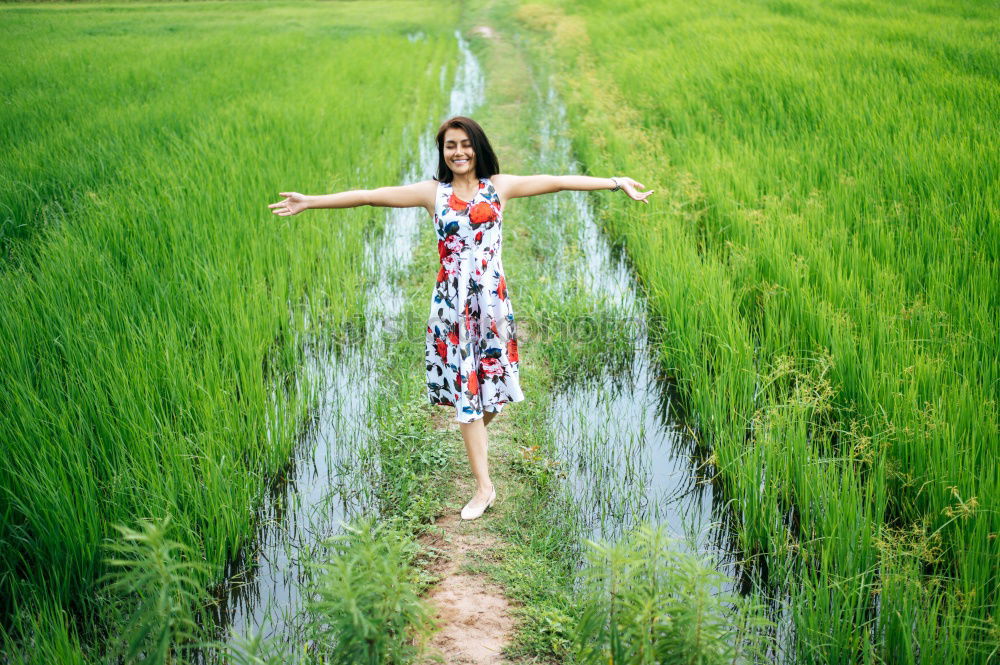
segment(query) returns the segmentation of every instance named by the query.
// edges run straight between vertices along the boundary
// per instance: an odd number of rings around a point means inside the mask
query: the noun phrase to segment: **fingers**
[[[269,204],[268,207],[273,213],[279,216],[290,216],[295,214],[299,211],[292,209],[292,197],[301,196],[294,192],[280,192],[279,195],[286,197],[283,201]]]
[[[645,189],[645,185],[636,181],[629,179],[627,183],[623,184],[623,187],[627,189],[625,190],[629,192],[629,188],[637,193],[644,193],[639,190]]]

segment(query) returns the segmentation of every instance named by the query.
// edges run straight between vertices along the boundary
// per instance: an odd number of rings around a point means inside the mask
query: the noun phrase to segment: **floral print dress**
[[[481,177],[478,190],[470,202],[459,199],[450,183],[438,183],[434,219],[438,240],[440,266],[432,298],[426,337],[426,361],[428,396],[431,404],[455,406],[458,423],[469,423],[484,416],[484,411],[500,412],[505,404],[524,400],[519,384],[516,329],[501,259],[502,205],[491,181]]]

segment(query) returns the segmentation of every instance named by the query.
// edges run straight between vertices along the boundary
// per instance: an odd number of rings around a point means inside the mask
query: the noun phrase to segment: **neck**
[[[453,178],[452,185],[461,189],[470,189],[478,187],[478,179],[474,171],[461,175],[457,174],[453,174]]]

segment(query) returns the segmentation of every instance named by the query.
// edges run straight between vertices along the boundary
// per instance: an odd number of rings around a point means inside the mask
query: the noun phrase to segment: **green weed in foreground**
[[[768,594],[791,596],[793,629],[782,632],[787,659],[805,663],[908,662],[982,663],[995,658],[1000,551],[1000,467],[988,462],[999,454],[1000,355],[995,313],[1000,305],[1000,145],[990,127],[1000,112],[1000,54],[996,47],[997,8],[993,3],[783,2],[632,3],[589,1],[524,3],[516,13],[530,33],[552,41],[549,53],[558,59],[578,154],[591,174],[626,173],[659,190],[648,209],[603,196],[604,223],[613,240],[624,245],[667,332],[659,344],[664,365],[677,380],[735,508],[739,544],[770,570]]]
[[[317,582],[312,590],[316,598],[310,609],[314,616],[312,650],[326,663],[349,665],[373,665],[408,662],[420,651],[414,637],[427,636],[433,625],[433,614],[426,602],[419,597],[419,581],[411,563],[421,549],[406,533],[369,518],[345,527],[345,531],[328,542],[330,550],[317,565]]]
[[[757,618],[760,612],[737,595],[718,591],[728,580],[707,562],[692,554],[679,551],[666,535],[664,527],[651,527],[643,525],[617,543],[596,543],[588,541],[587,564],[582,573],[586,582],[580,598],[583,613],[576,631],[577,647],[576,662],[583,664],[614,663],[624,665],[645,665],[655,663],[686,663],[703,665],[750,662],[763,655],[764,642],[759,639],[759,629],[768,624]]]
[[[200,609],[205,597],[204,588],[208,571],[207,566],[193,559],[193,550],[167,537],[170,519],[158,522],[144,521],[135,529],[119,526],[121,539],[107,546],[113,556],[107,562],[110,570],[104,581],[109,582],[108,590],[117,597],[121,597],[134,606],[129,611],[131,616],[124,628],[121,656],[128,662],[174,662],[181,651],[196,639],[201,632],[195,618],[195,611]]]

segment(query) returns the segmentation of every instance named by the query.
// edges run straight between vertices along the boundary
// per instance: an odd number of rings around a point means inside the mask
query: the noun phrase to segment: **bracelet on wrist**
[[[611,178],[610,178],[614,184],[614,187],[609,191],[613,191],[611,192],[617,191],[621,189],[621,185],[616,178],[612,177]]]

